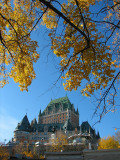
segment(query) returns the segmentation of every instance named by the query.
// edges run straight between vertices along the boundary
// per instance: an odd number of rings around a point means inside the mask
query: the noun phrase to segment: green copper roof
[[[51,100],[51,102],[47,105],[50,106],[57,103],[67,103],[71,104],[71,103],[68,98],[67,96],[53,100]]]
[[[54,112],[57,112],[62,104],[63,106],[63,110],[68,110],[66,109],[72,110],[73,105],[71,103],[67,96],[53,100],[51,100],[51,101],[45,109],[42,114],[43,115],[44,115],[46,110],[48,110],[48,112],[51,112],[53,109],[55,105],[55,109],[56,111]]]

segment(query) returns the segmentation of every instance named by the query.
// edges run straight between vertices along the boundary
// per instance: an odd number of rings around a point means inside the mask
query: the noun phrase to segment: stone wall
[[[53,152],[47,152],[45,155],[46,160],[120,160],[120,149],[114,149],[110,150],[90,150],[92,151],[88,150],[84,150],[83,152],[79,151],[81,152],[57,152],[51,153]]]
[[[56,147],[54,145],[54,147],[51,145],[39,145],[39,146],[35,148],[36,153],[40,154],[44,154],[46,152],[50,152],[48,153],[52,152],[55,152],[55,148],[57,148],[58,148],[56,144]],[[75,145],[64,145],[62,146],[62,150],[65,152],[78,151],[82,151],[86,146],[83,144],[79,144],[81,145],[77,144]],[[58,149],[57,151],[59,152]]]
[[[120,160],[120,149],[113,149],[111,150],[102,150],[88,151],[84,151],[84,160]]]
[[[51,153],[53,152],[47,152],[45,155],[45,159],[48,160],[83,160],[83,157],[82,152],[57,152]]]

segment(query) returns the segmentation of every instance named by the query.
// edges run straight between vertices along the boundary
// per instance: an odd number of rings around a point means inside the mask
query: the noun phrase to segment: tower
[[[38,116],[38,123],[39,125],[42,121],[42,117],[41,108]]]

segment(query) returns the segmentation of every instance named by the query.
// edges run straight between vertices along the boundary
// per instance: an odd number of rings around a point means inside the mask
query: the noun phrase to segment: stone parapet
[[[107,149],[105,150],[96,150],[86,151],[82,152],[84,153],[84,160],[120,160],[120,149],[108,149],[110,150]]]
[[[77,159],[82,160],[120,160],[120,149],[112,149],[110,150],[85,150],[77,152],[48,152],[45,154],[46,160],[79,160]]]
[[[45,159],[48,160],[83,160],[82,152],[57,152],[51,153],[53,152],[47,152],[45,155]]]

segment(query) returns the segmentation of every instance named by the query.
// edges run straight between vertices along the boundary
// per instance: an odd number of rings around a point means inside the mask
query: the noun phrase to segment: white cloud
[[[7,112],[4,108],[0,106],[0,142],[4,142],[5,138],[8,142],[13,136],[15,134],[13,132],[16,126],[17,126],[18,120],[11,116],[10,113]]]

